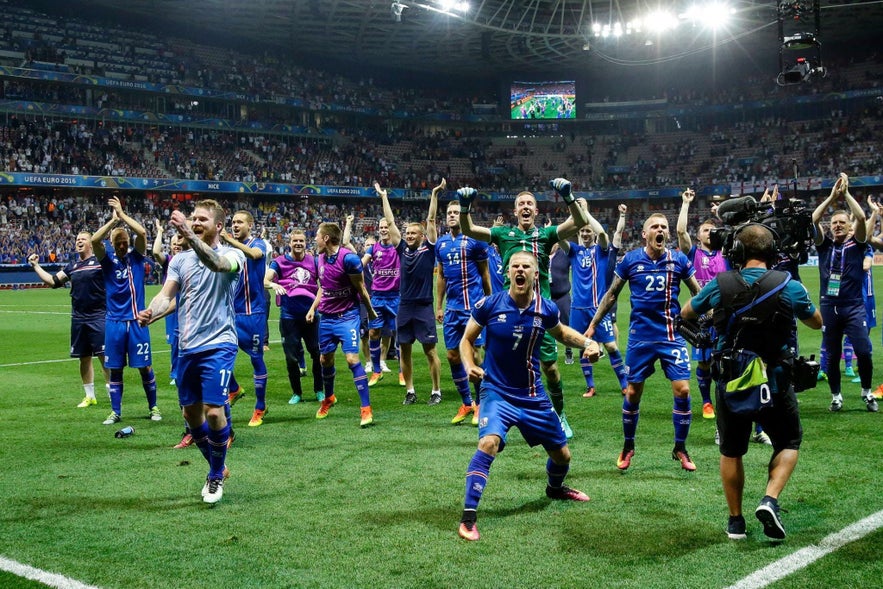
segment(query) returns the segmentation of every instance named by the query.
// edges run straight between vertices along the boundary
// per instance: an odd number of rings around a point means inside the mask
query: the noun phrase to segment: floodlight
[[[704,4],[691,6],[682,17],[704,28],[715,29],[723,27],[728,23],[735,10],[727,4],[723,2],[708,2]]]
[[[661,33],[676,28],[678,24],[678,20],[676,16],[670,12],[662,10],[656,10],[658,11],[651,12],[644,20],[645,27],[652,32]]]

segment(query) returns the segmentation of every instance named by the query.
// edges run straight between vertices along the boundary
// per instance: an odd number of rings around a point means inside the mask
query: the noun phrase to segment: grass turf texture
[[[827,384],[799,395],[805,435],[800,463],[781,499],[788,538],[783,544],[768,543],[752,513],[763,492],[770,447],[752,444],[745,461],[747,542],[728,541],[725,532],[727,512],[719,481],[713,421],[701,419],[701,401],[693,381],[694,422],[687,445],[699,471],[686,474],[669,455],[672,443],[670,386],[659,371],[647,382],[632,468],[622,475],[614,465],[621,446],[621,396],[606,357],[596,366],[597,397],[583,400],[584,383],[578,365],[559,364],[564,375],[567,416],[577,436],[570,442],[574,457],[568,483],[593,497],[585,504],[554,502],[545,499],[545,452],[528,448],[515,430],[507,448],[496,460],[479,510],[480,542],[467,544],[455,535],[462,507],[465,469],[476,447],[476,428],[448,424],[460,404],[443,359],[443,403],[428,408],[429,381],[422,353],[414,350],[418,405],[401,406],[404,390],[390,374],[371,390],[376,426],[359,429],[358,399],[342,355],[338,353],[337,403],[326,420],[315,421],[316,401],[291,406],[275,311],[270,321],[268,412],[263,427],[247,428],[254,402],[250,362],[240,354],[236,375],[250,393],[233,408],[237,439],[227,459],[232,472],[223,501],[212,509],[198,497],[207,467],[197,449],[172,450],[182,431],[174,388],[168,385],[168,360],[162,324],[151,329],[163,422],[150,422],[137,371],[126,369],[122,424],[102,426],[110,404],[97,377],[98,407],[74,408],[82,396],[76,361],[67,360],[69,317],[68,291],[0,291],[3,334],[0,338],[0,411],[4,470],[0,483],[0,555],[94,585],[132,589],[212,585],[227,587],[722,587],[879,510],[880,414],[867,414],[857,386],[844,379],[844,411],[830,414]],[[879,530],[778,583],[779,587],[876,586],[883,577],[883,565],[876,555],[883,536]],[[801,331],[803,351],[818,353],[819,332]],[[629,297],[620,296],[620,345],[624,348]],[[1,587],[33,587],[33,583],[0,573]],[[813,298],[817,300],[817,271],[802,272]],[[112,436],[122,425],[135,425],[136,434],[124,440]],[[879,328],[873,332],[876,365],[881,365]],[[63,361],[17,366],[9,364],[59,360]]]

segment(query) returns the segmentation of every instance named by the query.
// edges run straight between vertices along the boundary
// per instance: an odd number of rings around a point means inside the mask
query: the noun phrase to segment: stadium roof
[[[647,0],[470,0],[468,12],[440,12],[441,0],[401,0],[401,22],[396,22],[392,0],[203,0],[199,2],[172,0],[75,0],[64,2],[46,1],[35,4],[63,6],[69,11],[82,7],[100,8],[104,18],[137,18],[140,23],[153,27],[166,26],[180,36],[183,25],[202,41],[209,35],[265,46],[277,46],[312,58],[332,59],[351,66],[392,68],[455,75],[501,76],[510,73],[580,73],[626,62],[647,63],[672,55],[709,50],[714,42],[710,33],[693,28],[686,34],[652,36],[646,34],[604,39],[593,35],[592,23],[624,22],[656,5],[671,6],[680,2],[651,2]],[[876,0],[821,0],[822,39],[825,43],[874,37],[883,27],[883,3]],[[736,10],[730,30],[717,32],[717,43],[731,38],[743,48],[761,45],[774,55],[778,53],[775,0],[728,0]]]

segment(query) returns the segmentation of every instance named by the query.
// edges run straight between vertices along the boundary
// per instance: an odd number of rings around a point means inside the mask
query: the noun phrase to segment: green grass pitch
[[[770,448],[753,444],[747,454],[745,503],[750,539],[732,542],[724,534],[727,512],[719,481],[713,421],[702,419],[694,380],[694,419],[688,446],[699,470],[686,474],[672,459],[671,389],[659,371],[647,382],[632,469],[623,474],[614,466],[621,444],[621,396],[606,358],[597,365],[598,396],[586,400],[579,365],[560,366],[564,376],[567,414],[576,435],[570,444],[574,457],[568,483],[593,497],[587,504],[566,504],[545,499],[545,452],[527,447],[516,430],[495,462],[479,511],[480,542],[468,543],[457,537],[466,468],[477,444],[476,428],[449,424],[459,404],[446,362],[442,360],[443,403],[428,407],[429,382],[423,356],[415,349],[418,405],[402,406],[403,390],[390,375],[371,390],[376,426],[359,429],[358,399],[342,357],[338,353],[337,404],[326,421],[315,420],[316,401],[291,406],[275,313],[270,321],[268,412],[263,427],[246,427],[253,405],[250,363],[240,355],[236,375],[251,393],[233,408],[237,439],[227,458],[231,473],[222,503],[210,508],[199,499],[207,466],[197,449],[172,450],[183,431],[174,389],[168,385],[168,356],[161,324],[151,329],[163,422],[150,422],[137,371],[127,370],[122,425],[135,425],[134,437],[114,439],[115,426],[100,425],[110,406],[102,390],[97,408],[75,409],[82,395],[76,362],[68,359],[69,302],[66,290],[0,291],[0,456],[0,555],[99,587],[158,589],[188,587],[397,587],[434,588],[463,587],[724,587],[881,509],[881,414],[866,413],[857,385],[845,381],[845,408],[839,415],[827,412],[830,396],[825,383],[800,395],[805,438],[799,465],[781,499],[788,538],[782,545],[767,542],[752,512],[763,493]],[[883,533],[878,530],[780,581],[775,587],[879,587],[883,566],[878,555]],[[0,588],[35,587],[35,583],[0,572]],[[803,352],[818,352],[819,333],[802,330]],[[620,303],[620,345],[624,349],[628,310],[626,292]],[[814,300],[818,300],[818,272],[808,268],[802,272]],[[875,385],[882,379],[879,327],[872,332],[878,366]]]

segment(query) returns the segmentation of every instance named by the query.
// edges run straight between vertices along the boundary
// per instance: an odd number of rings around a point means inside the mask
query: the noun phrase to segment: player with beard
[[[613,306],[626,283],[630,286],[631,313],[626,357],[627,387],[622,409],[624,444],[617,460],[617,468],[627,470],[635,453],[635,437],[639,414],[639,407],[646,379],[655,371],[654,364],[658,358],[666,377],[670,380],[674,398],[672,416],[674,428],[674,445],[672,456],[686,471],[695,471],[696,467],[690,457],[685,445],[692,419],[689,384],[690,378],[690,359],[685,340],[675,331],[675,318],[680,312],[678,297],[682,280],[694,296],[699,290],[692,265],[683,253],[666,247],[669,236],[669,226],[665,216],[657,213],[650,216],[644,223],[642,233],[644,247],[628,252],[616,267],[613,280],[586,332],[587,337],[593,337],[602,319]]]
[[[245,266],[245,257],[239,250],[220,244],[225,218],[224,209],[214,200],[197,201],[189,223],[181,211],[172,211],[170,223],[191,248],[171,258],[165,283],[148,308],[138,314],[140,324],[144,325],[166,314],[177,296],[180,356],[176,377],[180,405],[196,445],[208,462],[209,470],[202,492],[203,502],[214,504],[222,499],[224,480],[230,475],[225,465],[230,429],[230,424],[225,413],[230,381],[233,373],[238,341],[235,323],[234,295],[240,271]]]

